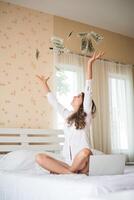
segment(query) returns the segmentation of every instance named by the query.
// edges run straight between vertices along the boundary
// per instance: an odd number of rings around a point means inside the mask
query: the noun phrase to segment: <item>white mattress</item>
[[[20,170],[12,171],[0,170],[0,200],[86,200],[90,200],[95,197],[113,192],[121,191],[126,190],[130,190],[134,189],[134,166],[127,166],[125,169],[125,174],[121,175],[105,176],[89,176],[77,174],[63,175],[58,175],[50,174],[38,167],[34,167],[30,170]]]

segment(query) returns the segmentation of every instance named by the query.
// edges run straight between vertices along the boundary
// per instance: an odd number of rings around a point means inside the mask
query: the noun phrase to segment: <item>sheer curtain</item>
[[[85,57],[73,54],[61,54],[59,55],[55,53],[54,56],[54,62],[55,70],[66,70],[73,71],[77,73],[77,91],[75,92],[79,92],[79,91],[84,89],[85,72],[85,68],[87,60],[87,58],[85,58]]]
[[[93,97],[95,101],[97,108],[97,112],[92,124],[93,132],[94,146],[99,149],[107,153],[126,153],[129,161],[134,161],[134,91],[133,82],[134,84],[133,77],[133,67],[129,65],[116,64],[116,63],[99,60],[94,64],[93,69]]]
[[[93,91],[93,99],[97,107],[97,111],[95,116],[92,121],[92,124],[90,132],[90,141],[93,148],[100,150],[106,153],[127,153],[129,161],[134,161],[134,76],[134,71],[132,66],[128,65],[117,64],[113,62],[110,62],[101,60],[97,60],[93,65],[93,85],[92,83]],[[75,80],[73,76],[67,79],[68,84],[71,86],[69,93],[72,93],[72,97],[76,93],[78,93],[84,90],[85,78],[86,67],[88,58],[81,56],[73,54],[63,54],[59,55],[55,54],[54,56],[55,74],[59,70],[75,72],[76,76]],[[61,97],[61,95],[57,94],[58,97],[65,106],[65,98],[68,102],[67,98],[68,94]],[[73,87],[76,83],[77,87]]]

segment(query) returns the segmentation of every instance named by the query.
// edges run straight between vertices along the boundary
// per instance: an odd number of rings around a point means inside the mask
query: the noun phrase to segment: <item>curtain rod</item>
[[[130,65],[134,67],[134,64],[130,64],[121,62],[114,60],[104,59],[100,58],[102,59],[97,59],[100,60],[107,61],[108,62],[112,62],[118,64],[126,65]],[[85,57],[89,57],[90,58],[92,56],[86,55],[85,55],[78,53],[70,52],[68,53],[73,54]],[[50,48],[51,51],[53,48]]]
[[[106,59],[99,59],[97,60],[101,60],[109,62],[112,62],[118,64],[129,65],[129,64],[123,63],[118,61]],[[68,52],[71,54],[73,54],[85,57],[89,57],[90,58],[92,56],[86,55],[85,55],[78,53]],[[134,67],[134,64],[130,64],[131,65]]]

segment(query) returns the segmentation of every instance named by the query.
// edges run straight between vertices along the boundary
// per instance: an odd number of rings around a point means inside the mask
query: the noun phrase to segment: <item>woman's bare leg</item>
[[[76,155],[71,166],[70,166],[66,163],[63,162],[59,160],[57,160],[48,155],[43,153],[37,154],[36,158],[36,162],[42,167],[53,173],[61,174],[76,173],[83,173],[87,174],[89,170],[89,156],[93,154],[92,153],[89,149],[85,148],[84,148]]]
[[[76,155],[74,159],[71,168],[70,166],[70,171],[76,173],[83,173],[87,174],[89,166],[89,158],[91,154],[92,156],[92,152],[89,150],[91,149],[85,148],[83,149]]]
[[[36,155],[36,162],[42,167],[51,172],[59,174],[67,174],[72,172],[69,170],[70,166],[63,162],[55,159],[48,155],[46,154],[40,153]]]
[[[78,171],[78,173],[85,174],[87,174],[88,176],[89,170],[89,158],[88,158],[84,168]],[[90,157],[90,156],[89,155],[89,157]]]

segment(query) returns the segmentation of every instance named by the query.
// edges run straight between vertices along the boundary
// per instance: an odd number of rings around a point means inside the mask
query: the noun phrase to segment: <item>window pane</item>
[[[58,71],[57,69],[56,74],[56,94],[59,101],[62,104],[67,108],[70,110],[72,110],[71,103],[72,100],[74,95],[76,94],[78,90],[77,83],[77,73],[75,71],[63,70]],[[59,128],[63,128],[63,120],[59,114],[57,114],[57,127]]]

